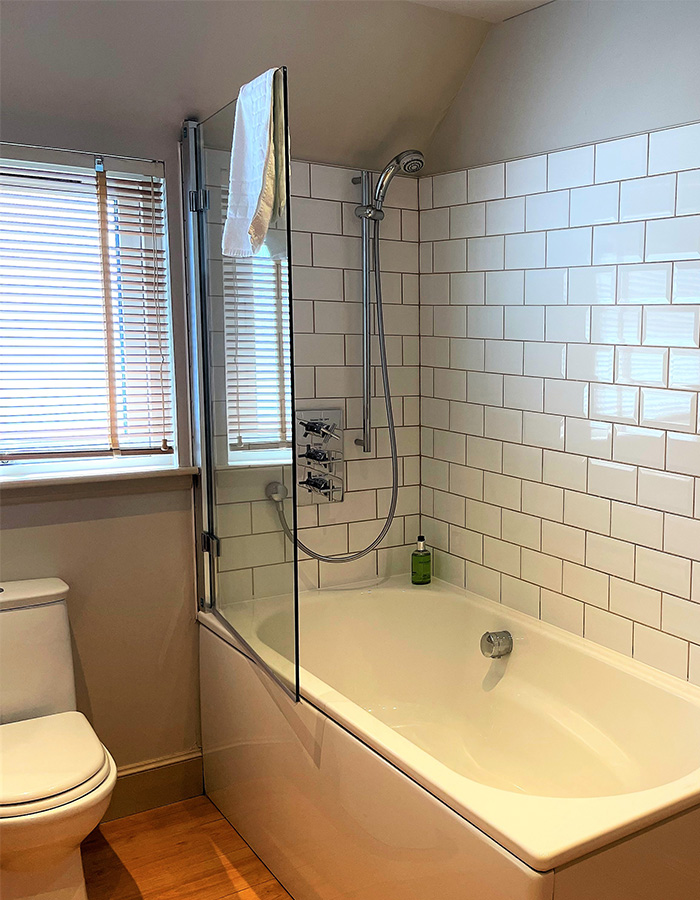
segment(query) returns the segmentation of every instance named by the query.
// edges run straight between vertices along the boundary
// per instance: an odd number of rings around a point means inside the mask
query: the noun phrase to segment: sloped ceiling
[[[273,65],[286,64],[289,69],[291,125],[294,157],[372,167],[383,166],[387,157],[406,147],[424,148],[458,91],[490,26],[483,21],[399,0],[85,0],[5,0],[0,5],[0,136],[7,141],[67,145],[71,134],[79,148],[133,154],[135,133],[144,136],[142,154],[154,155],[158,142],[144,137],[166,134],[175,141],[184,116],[206,117],[235,97],[241,84]],[[106,134],[114,135],[108,148],[97,142]]]
[[[494,23],[498,23],[553,1],[551,0],[410,0],[432,7]]]

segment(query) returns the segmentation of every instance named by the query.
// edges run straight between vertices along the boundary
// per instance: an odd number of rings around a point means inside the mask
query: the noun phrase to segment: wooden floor
[[[82,845],[88,900],[227,900],[292,900],[289,895],[233,828],[205,796],[101,824]]]

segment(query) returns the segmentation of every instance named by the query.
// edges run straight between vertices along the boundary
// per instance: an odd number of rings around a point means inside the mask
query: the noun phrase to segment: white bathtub
[[[292,704],[256,666],[238,658],[238,683],[227,691],[232,650],[202,639],[204,753],[208,790],[299,900],[349,898],[386,900],[413,897],[405,885],[425,872],[453,874],[430,893],[418,888],[415,897],[521,900],[525,898],[686,900],[700,895],[700,690],[626,658],[492,602],[440,582],[414,588],[403,575],[371,588],[315,592],[302,595],[300,610],[302,704]],[[324,828],[304,839],[304,817],[286,808],[285,791],[322,810],[324,822],[340,817],[349,783],[359,798],[369,778],[376,793],[384,775],[394,801],[383,809],[382,845],[394,847],[408,808],[444,830],[455,853],[448,866],[413,859],[378,891],[316,870]],[[279,672],[288,674],[291,636],[288,614],[273,599],[235,608],[249,641]],[[508,629],[514,637],[513,654],[500,660],[485,660],[478,647],[483,631]],[[331,841],[365,873],[371,866],[356,834],[346,847],[336,833]],[[323,760],[326,731],[337,744],[336,767],[325,773]],[[274,766],[244,749],[264,747],[269,739],[275,745]],[[232,640],[220,622],[204,613],[200,620],[225,641]],[[255,806],[279,798],[270,822]],[[222,702],[238,719],[232,730],[220,718]],[[316,786],[310,783],[304,760],[315,760]],[[361,765],[349,758],[343,772],[343,755],[365,753]],[[338,734],[323,718],[323,712],[339,723]],[[307,839],[315,854],[307,859],[303,849]],[[261,690],[254,703],[250,695],[255,682]],[[371,762],[378,769],[369,776],[365,769]]]

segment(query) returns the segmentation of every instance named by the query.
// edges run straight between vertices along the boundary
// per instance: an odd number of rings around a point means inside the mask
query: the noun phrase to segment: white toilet
[[[0,793],[0,897],[4,900],[87,900],[79,844],[97,826],[109,804],[116,779],[116,765],[84,716],[76,710],[74,673],[66,601],[68,586],[58,578],[0,583]]]

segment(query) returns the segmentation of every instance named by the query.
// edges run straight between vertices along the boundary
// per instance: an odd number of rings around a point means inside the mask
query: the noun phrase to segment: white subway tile
[[[691,260],[700,259],[700,215],[675,218],[654,220],[648,222],[646,226],[646,261],[667,260]]]
[[[542,620],[579,636],[583,636],[583,625],[584,603],[550,590],[541,590],[541,616]]]
[[[524,343],[524,375],[547,377],[565,377],[566,357],[566,344],[548,341],[547,343]]]
[[[618,652],[623,653],[628,656],[632,656],[633,636],[633,624],[626,619],[595,607],[587,606],[585,612],[584,636],[588,639]]]
[[[665,593],[662,602],[662,628],[666,632],[696,643],[700,643],[700,605]]]
[[[609,344],[624,344],[633,345],[641,343],[642,317],[642,307],[594,307],[591,311],[591,338],[593,342]]]
[[[548,154],[548,191],[581,186],[593,183],[594,167],[594,149],[592,145],[580,148],[556,152]]]
[[[591,459],[589,463],[589,475],[588,490],[591,494],[632,503],[636,503],[637,495],[637,471],[636,467],[613,462]]]
[[[564,228],[569,227],[569,191],[564,191],[536,194],[526,197],[526,231],[535,231]]]
[[[668,385],[672,388],[685,388],[700,391],[700,350],[692,349],[670,349],[669,354],[669,366]]]
[[[294,197],[291,202],[292,228],[296,231],[318,232],[332,234],[342,234],[342,208],[339,202],[298,197]]]
[[[586,266],[591,264],[591,227],[585,228],[573,228],[547,232],[547,267],[561,267]],[[611,262],[615,260],[604,259],[600,262]]]
[[[501,530],[501,516],[502,512],[500,508],[485,504],[475,500],[467,499],[466,504],[466,522],[468,528],[478,533],[499,537]]]
[[[447,208],[440,208],[421,211],[420,216],[420,237],[421,241],[430,241],[445,240],[450,237],[450,210]]]
[[[517,577],[520,575],[520,548],[487,535],[483,541],[483,562],[486,567]],[[500,600],[500,593],[498,599]]]
[[[522,511],[537,516],[557,521],[563,521],[563,501],[564,491],[560,488],[529,481],[522,481]]]
[[[542,476],[542,449],[511,444],[505,444],[503,448],[503,473],[534,481],[540,481]]]
[[[432,272],[432,260],[433,248],[432,243],[424,243],[419,244],[419,273],[428,273]]]
[[[613,501],[612,508],[612,514],[611,535],[616,538],[660,550],[663,544],[664,534],[664,515],[660,512],[633,505]]]
[[[547,415],[534,412],[523,412],[523,442],[532,446],[564,450],[564,417],[556,415]]]
[[[521,503],[521,480],[516,478],[493,472],[486,472],[484,476],[484,501],[497,506],[520,511]],[[500,410],[496,412],[511,412]]]
[[[547,187],[547,159],[546,155],[526,158],[506,163],[506,196],[510,197],[546,191]]]
[[[700,169],[693,170],[679,173],[678,177],[677,204],[676,215],[684,215],[700,213]]]
[[[466,171],[438,175],[433,177],[433,202],[432,204],[434,208],[464,204],[467,202],[467,175]]]
[[[564,562],[563,587],[564,593],[570,596],[599,608],[608,609],[609,584],[610,579],[607,574],[572,562]]]
[[[603,225],[594,227],[593,248],[593,264],[612,264],[642,262],[644,258],[644,235],[645,227],[643,222],[635,222],[615,225]]]
[[[619,266],[618,283],[618,303],[645,304],[669,303],[671,299],[672,267],[670,263],[662,264],[648,264]]]
[[[451,367],[475,371],[483,371],[485,362],[484,343],[482,340],[476,340],[456,338],[450,339],[450,363]]]
[[[560,591],[562,586],[562,560],[541,553],[524,547],[521,554],[521,577],[525,580],[553,590]]]
[[[504,379],[504,405],[514,410],[543,411],[543,382],[542,378],[507,375]]]
[[[566,452],[550,450],[544,450],[543,459],[543,483],[579,491],[585,491],[587,479],[587,458],[582,456],[575,456],[570,452]]]
[[[618,385],[592,384],[590,392],[590,418],[606,421],[630,424],[637,424],[638,420],[639,394],[638,388]]]
[[[539,600],[540,588],[536,586],[504,574],[501,579],[501,601],[503,605],[520,611],[535,618],[539,618]]]
[[[495,164],[468,170],[468,198],[470,202],[503,198],[505,194],[505,164]]]
[[[292,196],[302,196],[306,197],[310,196],[310,167],[308,163],[292,161],[291,166],[291,192]]]
[[[620,197],[619,185],[615,183],[606,183],[571,190],[570,226],[576,226],[593,225],[617,222]]]
[[[510,234],[505,236],[505,268],[510,269],[520,269],[541,268],[545,267],[545,235],[542,231],[524,234]]]
[[[423,210],[432,208],[432,185],[433,179],[429,176],[424,176],[418,181],[419,195],[419,209]]]
[[[610,581],[610,610],[627,618],[656,628],[660,627],[661,613],[661,592],[614,577]]]
[[[311,164],[311,196],[315,198],[359,203],[358,187],[352,183],[352,179],[357,173],[351,169],[315,164]]]
[[[449,490],[451,493],[470,498],[480,500],[483,498],[483,471],[465,466],[454,464],[449,465]]]
[[[496,271],[486,273],[486,286],[485,299],[487,304],[502,305],[522,305],[524,298],[524,272],[515,270],[513,271]]]
[[[693,507],[693,479],[685,475],[660,472],[640,467],[638,475],[638,501],[641,505],[681,514],[692,515]]]
[[[503,375],[497,374],[491,374],[476,372],[468,372],[468,385],[467,398],[470,403],[478,403],[495,406],[502,406],[503,386]]]
[[[665,462],[665,432],[648,428],[641,428],[629,425],[614,425],[614,461],[662,469]]]
[[[523,344],[517,341],[485,340],[485,371],[511,375],[522,374],[523,366]]]
[[[666,469],[672,472],[700,476],[700,436],[696,435],[668,432],[667,437],[667,450]]]
[[[672,429],[679,431],[696,432],[697,428],[697,392],[687,392],[675,390],[665,390],[649,388],[642,388],[641,393],[640,424],[649,427]]]
[[[484,407],[484,436],[502,441],[519,443],[522,439],[522,417],[519,411],[494,407]]]
[[[589,399],[588,394],[588,384],[576,381],[562,380],[545,380],[545,412],[553,414],[586,418],[588,414]]]
[[[449,212],[449,237],[454,238],[464,238],[485,235],[485,203],[476,203],[450,207]]]
[[[634,544],[605,536],[588,532],[586,538],[586,554],[585,561],[587,566],[623,578],[630,579],[634,578],[635,564],[635,548]]]
[[[467,266],[467,247],[466,240],[462,239],[456,239],[454,240],[440,241],[433,243],[433,271],[437,273],[448,272],[463,272]]]
[[[502,235],[492,237],[477,237],[468,239],[468,265],[470,271],[478,271],[504,269],[504,239]]]
[[[567,371],[567,377],[581,381],[612,382],[614,373],[615,348],[610,345],[582,344],[573,344],[568,348]]]
[[[623,182],[620,191],[620,221],[628,221],[665,217],[674,215],[676,201],[676,175],[663,175]]]
[[[521,513],[511,509],[504,509],[502,516],[502,539],[535,550],[541,549],[541,520],[536,517]]]
[[[484,425],[484,413],[485,407],[475,404],[466,403],[455,401],[450,401],[449,426],[451,431],[463,434],[483,435]]]
[[[687,674],[688,656],[688,644],[677,638],[639,624],[635,623],[634,628],[634,658],[646,664],[675,676],[685,679]]]
[[[467,436],[467,464],[472,467],[478,468],[487,471],[493,471],[500,472],[502,468],[502,443],[498,441],[472,436]]]
[[[499,603],[500,597],[500,573],[494,571],[472,562],[468,561],[466,564],[466,586],[468,590],[473,592],[478,595]]]
[[[684,306],[668,306],[644,307],[644,315],[642,343],[646,345],[669,347],[698,347],[700,339],[700,307]]]
[[[700,157],[700,123],[662,130],[649,135],[649,174],[678,171],[679,170],[697,168]]]
[[[595,176],[596,182],[614,181],[639,177],[647,174],[647,142],[648,136],[645,134],[632,137],[600,143],[596,145]]]
[[[680,597],[690,598],[690,585],[691,565],[690,560],[643,547],[636,547],[636,569],[635,580],[640,583],[652,588],[673,594]]]
[[[434,310],[434,336],[447,336],[457,338],[462,338],[466,337],[467,329],[467,307],[463,306],[436,306]]]
[[[511,199],[494,200],[486,203],[486,232],[488,235],[518,233],[525,230],[525,198],[513,198]]]
[[[314,265],[321,267],[344,268],[361,268],[361,240],[355,237],[318,234],[312,235]]]
[[[661,387],[665,386],[669,352],[666,348],[648,347],[626,347],[622,346],[617,348],[617,361],[615,375],[615,381],[622,384],[656,386]]]
[[[589,266],[569,269],[569,303],[575,305],[587,305],[614,304],[616,296],[616,283],[617,271],[615,266]]]
[[[564,511],[564,523],[587,530],[603,534],[609,534],[610,530],[611,506],[611,500],[568,490],[565,492]]]
[[[584,564],[585,555],[586,531],[555,522],[545,520],[542,524],[542,552],[576,563]]]
[[[466,372],[460,370],[442,369],[436,369],[434,373],[434,393],[436,398],[449,400],[466,401]]]
[[[525,303],[529,305],[562,305],[567,303],[567,269],[533,269],[525,272]]]
[[[591,311],[586,307],[553,307],[546,308],[546,342],[563,342],[588,343],[591,335],[590,328]]]
[[[681,303],[700,303],[700,263],[696,262],[676,262],[674,265],[674,272],[672,302],[676,304]]]
[[[700,562],[700,520],[666,514],[665,519],[665,528],[663,549],[667,552],[695,560]]]
[[[503,338],[503,329],[504,311],[502,307],[479,306],[472,306],[468,308],[468,334],[470,338]]]
[[[610,459],[612,454],[612,424],[585,419],[567,418],[566,423],[566,452],[581,454],[587,456],[604,459]]]
[[[510,340],[544,341],[544,307],[525,306],[519,307],[514,306],[505,308],[505,337]]]
[[[449,302],[453,304],[472,305],[480,305],[484,303],[485,290],[484,283],[484,274],[480,272],[468,272],[464,273],[454,273],[449,275]],[[422,283],[421,288],[420,300],[422,304],[425,300]],[[431,302],[430,298],[425,302]]]
[[[294,299],[315,300],[324,300],[343,301],[343,273],[341,269],[318,268],[294,265],[293,270]]]

